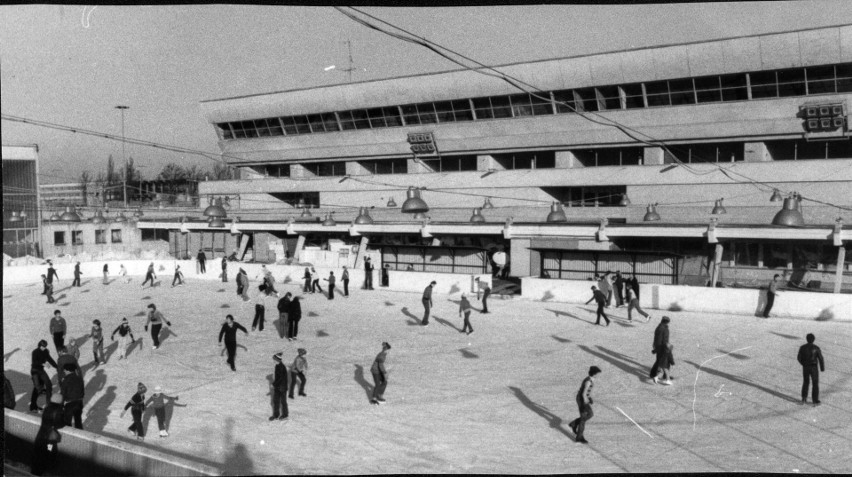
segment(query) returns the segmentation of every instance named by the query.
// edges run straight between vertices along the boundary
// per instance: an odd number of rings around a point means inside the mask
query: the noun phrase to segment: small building
[[[28,255],[41,256],[41,239],[39,197],[39,166],[37,145],[2,145],[3,205],[3,253],[14,258]]]

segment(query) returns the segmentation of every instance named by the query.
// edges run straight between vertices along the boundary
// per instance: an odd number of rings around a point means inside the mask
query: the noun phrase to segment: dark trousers
[[[142,420],[142,410],[131,409],[132,419],[133,417],[133,422],[128,430],[136,433],[136,435],[140,437],[144,437],[144,430]]]
[[[51,304],[56,302],[53,296],[53,287],[52,285],[48,287],[47,292],[47,304]]]
[[[668,350],[667,346],[661,346],[655,348],[655,352],[656,358],[655,362],[650,371],[649,376],[651,378],[655,378],[658,374],[661,368],[666,367],[668,354]]]
[[[264,328],[265,312],[265,305],[255,304],[255,314],[252,326],[252,330],[257,328],[262,332]]]
[[[227,275],[227,270],[223,268],[222,271],[222,282],[228,282]]]
[[[43,284],[43,292],[40,294],[45,295],[46,295],[48,290],[48,282],[44,281]]]
[[[235,367],[235,360],[237,345],[236,341],[231,341],[225,340],[225,346],[227,354],[227,362],[233,370]]]
[[[343,282],[344,288],[344,292],[345,296],[349,296],[348,286],[349,284],[349,279],[344,279]]]
[[[200,273],[206,273],[206,261],[204,260],[200,260],[199,263]]]
[[[386,377],[383,373],[379,372],[372,372],[373,379],[375,384],[373,394],[373,399],[383,399],[383,395],[387,386],[387,381]]]
[[[53,443],[50,450],[48,448],[48,442],[43,439],[36,439],[35,441],[33,459],[31,467],[31,472],[35,475],[41,475],[47,470],[53,470],[56,466],[58,451],[58,444]]]
[[[422,325],[426,325],[429,323],[429,319],[431,306],[431,300],[427,299],[422,299],[422,301],[424,308],[424,316],[422,320]]]
[[[597,311],[596,314],[597,318],[595,324],[600,324],[600,318],[603,317],[607,324],[607,326],[610,322],[610,321],[604,310],[605,303],[598,303]]]
[[[103,338],[97,342],[93,342],[93,352],[94,360],[96,364],[102,361],[105,362],[105,358],[103,344]]]
[[[158,427],[160,431],[166,430],[166,416],[165,407],[158,407],[154,409],[155,415],[157,419]]]
[[[290,319],[288,322],[288,328],[287,337],[290,338],[296,338],[298,334],[298,324],[299,320],[297,319]]]
[[[35,369],[31,370],[31,376],[34,387],[31,395],[30,410],[36,410],[38,397],[42,393],[46,394],[46,403],[49,402],[52,395],[52,384],[50,378],[42,367],[41,369]]]
[[[335,285],[333,284],[329,284],[328,291],[329,289],[328,298],[330,300],[334,299],[334,293]]]
[[[53,340],[57,353],[60,348],[64,346],[64,337],[65,333],[63,332],[54,332],[53,335]]]
[[[649,317],[649,314],[644,311],[639,304],[639,300],[634,298],[630,302],[628,305],[628,319],[632,321],[632,310],[634,309],[644,317],[647,318]]]
[[[175,274],[173,279],[172,286],[176,286],[175,285],[176,282],[182,284],[183,284],[183,282],[179,274]]]
[[[159,347],[160,343],[159,339],[160,331],[161,333],[162,324],[152,324],[151,327],[151,335],[153,342],[154,347]]]
[[[775,293],[769,292],[767,292],[767,301],[766,305],[764,309],[763,316],[764,318],[768,318],[771,310],[774,304],[775,297]]]
[[[586,421],[590,420],[594,416],[591,404],[584,404],[581,399],[577,402],[580,414],[581,415],[570,424],[576,431],[577,439],[583,438],[585,426]]]
[[[471,312],[469,310],[464,312],[464,326],[462,331],[464,332],[470,330],[468,331],[473,332],[473,329],[470,323],[469,317]]]
[[[488,313],[487,300],[488,296],[492,293],[490,288],[484,291],[482,300],[483,308],[482,313]]]
[[[311,291],[311,279],[308,277],[306,277],[303,289],[304,290],[302,291],[306,293]]]
[[[80,275],[76,274],[74,276],[74,281],[72,282],[72,286],[80,287],[81,285],[81,279]]]
[[[154,286],[154,278],[152,273],[146,273],[145,279],[142,284],[141,286],[145,287],[144,286],[150,279],[151,285],[152,286]]]
[[[296,385],[297,377],[299,381],[299,395],[305,395],[305,391],[306,377],[302,372],[296,371],[291,373],[291,378],[289,392],[289,396],[293,399],[294,392]]]
[[[82,399],[78,399],[64,403],[64,419],[66,426],[71,426],[73,421],[74,428],[83,429],[82,420],[83,403]]]
[[[237,295],[242,296],[244,290],[242,285],[241,285],[238,280],[237,291],[236,289]]]
[[[323,292],[318,279],[312,281],[311,292],[314,293],[319,289],[320,292]]]
[[[272,401],[273,409],[273,418],[288,417],[288,407],[286,399],[286,389],[273,388],[273,397]]]
[[[616,305],[621,307],[624,303],[623,291],[623,287],[621,286],[616,285],[615,287],[615,291]]]
[[[819,401],[819,369],[817,365],[810,365],[806,366],[803,366],[803,381],[801,394],[803,403],[805,402],[808,394],[809,382],[813,383],[812,391],[811,393],[813,402],[816,403]]]
[[[365,271],[365,289],[373,289],[373,282],[372,271]]]

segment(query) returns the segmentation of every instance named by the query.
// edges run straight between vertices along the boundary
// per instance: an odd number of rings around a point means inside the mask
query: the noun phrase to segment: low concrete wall
[[[475,292],[474,283],[474,277],[478,275],[462,274],[454,274],[423,272],[399,271],[390,270],[389,273],[389,290],[422,293],[432,280],[437,282],[433,289],[433,293],[438,294],[454,294]]]
[[[59,445],[58,474],[65,475],[106,475],[199,476],[222,475],[221,471],[216,467],[114,439],[83,430],[66,427],[59,430],[62,439]],[[5,409],[4,431],[7,443],[6,450],[10,459],[26,464],[31,462],[31,449],[40,425],[42,417]]]
[[[640,286],[640,302],[643,308],[670,311],[725,313],[740,315],[754,316],[763,311],[766,301],[766,290],[698,287],[670,285],[644,284]],[[831,320],[842,321],[852,321],[852,295],[781,290],[776,299],[770,316],[823,321]],[[528,277],[522,279],[522,298],[534,300],[583,304],[592,296],[591,290],[592,281],[583,281],[552,279],[544,279]]]

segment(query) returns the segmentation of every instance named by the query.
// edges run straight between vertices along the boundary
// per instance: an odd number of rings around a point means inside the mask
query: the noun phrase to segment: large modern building
[[[3,253],[12,257],[19,257],[27,255],[40,256],[41,233],[39,208],[38,145],[4,146],[2,147],[3,205]]]
[[[240,168],[241,180],[200,183],[201,200],[226,196],[240,207],[229,210],[229,217],[240,216],[240,232],[255,241],[282,241],[288,254],[297,255],[306,244],[322,245],[333,239],[380,251],[383,264],[401,270],[472,272],[486,270],[491,252],[502,247],[509,254],[509,275],[583,279],[609,269],[637,275],[643,282],[754,286],[781,272],[791,285],[837,292],[852,289],[852,255],[846,253],[852,234],[852,145],[849,121],[852,93],[852,25],[839,26],[527,62],[474,70],[469,69],[212,100],[202,102],[228,164]],[[202,221],[187,224],[194,243],[214,243],[216,231]],[[426,217],[403,213],[399,207],[412,194],[419,194],[429,207]],[[139,222],[142,227],[171,229],[174,253],[182,253],[178,222]],[[330,213],[333,220],[311,221]]]

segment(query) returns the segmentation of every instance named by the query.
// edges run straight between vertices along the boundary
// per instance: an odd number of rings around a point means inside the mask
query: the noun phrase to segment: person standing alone
[[[428,326],[431,307],[433,306],[432,297],[432,293],[434,285],[436,285],[436,281],[432,281],[424,290],[422,297],[422,303],[424,307],[424,316],[421,323],[422,326]]]
[[[802,404],[806,403],[808,393],[809,381],[813,383],[812,394],[812,400],[814,405],[818,405],[822,402],[819,399],[819,372],[825,372],[824,360],[820,348],[814,344],[815,338],[815,334],[809,333],[806,337],[807,344],[801,346],[798,353],[798,362],[802,365],[803,373],[803,381],[801,393],[802,400]]]
[[[391,349],[391,345],[386,342],[382,342],[382,350],[376,357],[371,367],[371,373],[375,382],[371,404],[378,404],[386,402],[383,396],[387,386],[387,372],[385,367],[385,363],[388,351]]]
[[[61,311],[57,309],[54,311],[54,315],[49,324],[49,331],[53,337],[53,341],[57,352],[64,347],[64,340],[66,335],[67,325],[65,320],[61,315]]]
[[[282,357],[283,353],[280,352],[273,355],[273,359],[275,363],[272,386],[272,396],[273,414],[268,421],[280,420],[284,420],[288,419],[288,406],[286,396],[288,385],[288,373],[286,367],[282,362]]]
[[[594,382],[594,377],[602,371],[597,366],[591,366],[589,370],[588,376],[584,379],[576,396],[576,401],[579,408],[580,416],[569,424],[576,436],[576,442],[587,444],[588,442],[584,437],[585,423],[593,417],[592,403],[593,405],[592,393]]]
[[[372,274],[373,270],[373,266],[371,262],[370,257],[366,257],[364,261],[365,277],[365,284],[364,288],[366,289],[373,290],[373,279]]]
[[[222,275],[222,282],[224,283],[228,282],[227,275],[227,260],[226,256],[223,255],[221,263]]]
[[[767,294],[767,302],[763,312],[763,318],[769,318],[769,314],[774,304],[775,298],[778,293],[779,293],[777,289],[779,280],[782,276],[778,274],[775,274],[772,280],[769,284]]]
[[[206,273],[206,256],[203,251],[203,250],[200,249],[197,255],[197,259],[199,271],[199,273],[203,274]]]
[[[463,328],[461,332],[466,332],[468,335],[474,331],[470,323],[470,314],[472,308],[467,298],[466,294],[462,294],[461,297],[459,312],[459,316],[463,318],[464,323]]]
[[[346,266],[343,266],[342,280],[344,289],[344,296],[348,297],[349,295],[348,287],[350,278],[349,277],[349,272]]]
[[[474,280],[478,283],[477,298],[479,301],[479,291],[482,290],[482,303],[483,307],[481,313],[485,314],[489,313],[487,304],[487,300],[490,295],[492,290],[488,281],[482,280],[478,277]]]
[[[667,372],[669,345],[669,331],[668,324],[671,319],[667,316],[663,316],[660,323],[655,330],[654,335],[654,339],[652,353],[656,355],[656,360],[650,371],[649,377],[653,379],[655,383],[659,384],[672,385],[671,381],[667,379],[668,377]],[[665,380],[660,382],[657,375],[662,368],[665,374]]]
[[[606,295],[599,290],[595,285],[591,287],[593,295],[586,303],[587,304],[591,302],[592,300],[596,301],[597,305],[596,317],[597,317],[595,324],[600,326],[600,318],[603,317],[606,322],[606,326],[609,326],[610,321],[604,310],[606,303]],[[600,281],[606,281],[606,278],[604,278]]]
[[[74,273],[74,279],[72,283],[72,287],[80,287],[81,285],[81,279],[80,262],[78,261],[75,265],[73,275]]]
[[[325,280],[328,282],[328,299],[333,301],[334,297],[334,292],[336,280],[333,271],[331,271],[328,279]]]
[[[288,320],[287,337],[289,341],[293,341],[297,339],[298,333],[298,324],[301,319],[302,313],[300,301],[300,297],[297,296],[292,298],[288,308]]]

